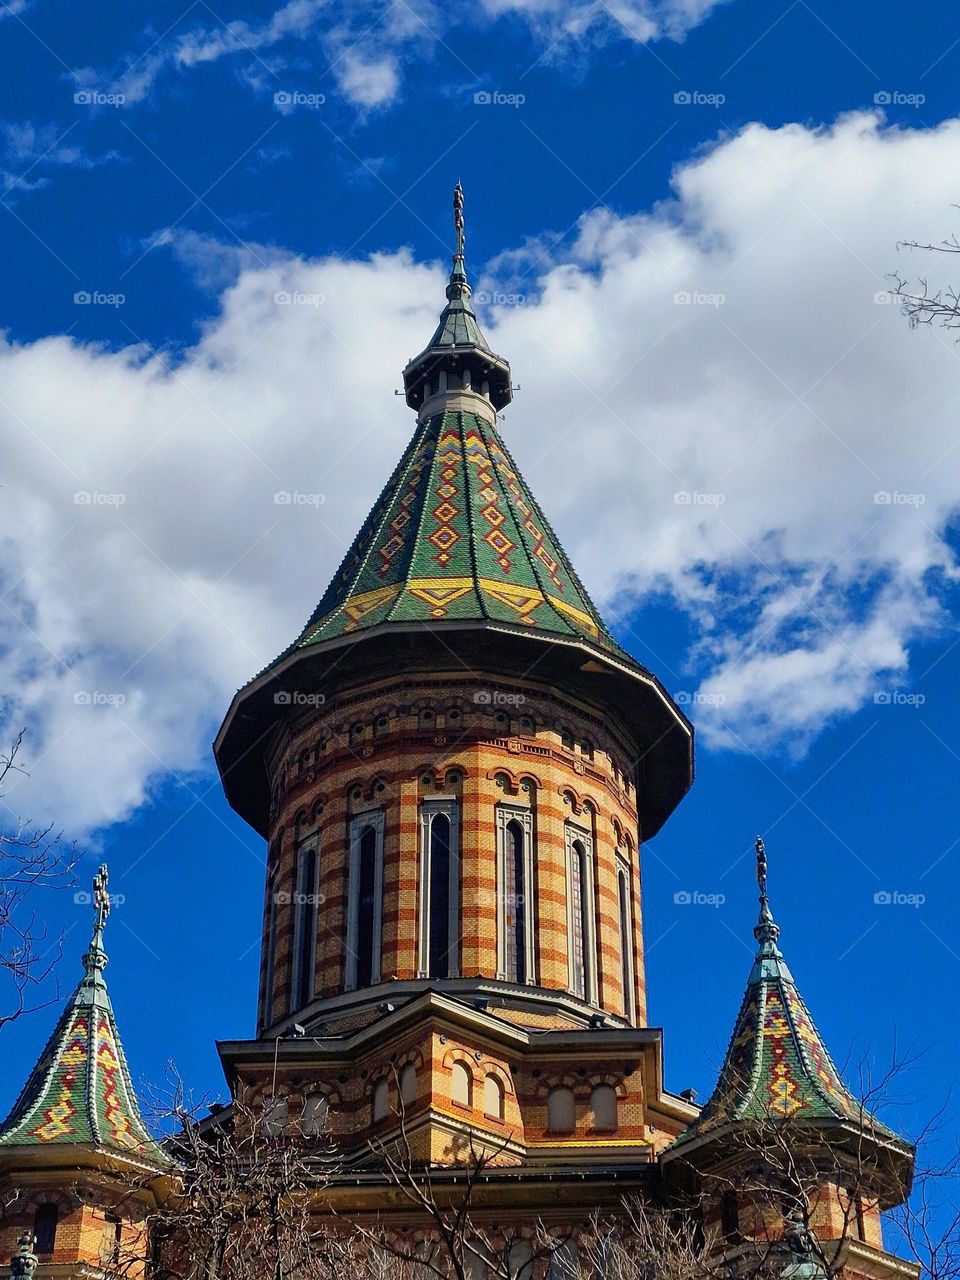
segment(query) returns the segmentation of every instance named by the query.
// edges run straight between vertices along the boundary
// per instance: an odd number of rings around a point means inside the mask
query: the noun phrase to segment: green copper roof
[[[290,651],[385,623],[493,620],[565,636],[581,636],[610,649],[617,648],[493,425],[479,414],[457,410],[436,415],[419,425],[412,441],[298,640]]]
[[[761,912],[754,934],[760,944],[716,1089],[699,1116],[676,1140],[675,1147],[737,1121],[833,1120],[850,1122],[892,1139],[897,1136],[869,1115],[846,1089],[802,998],[777,943],[780,930],[773,920],[766,892],[766,858],[762,840],[757,841]]]
[[[0,1149],[75,1144],[115,1150],[142,1162],[163,1166],[170,1163],[149,1134],[141,1118],[103,974],[107,959],[102,946],[102,932],[109,909],[106,868],[102,866],[94,882],[95,926],[90,948],[84,957],[85,974],[63,1012],[43,1052],[6,1121],[0,1127]]]

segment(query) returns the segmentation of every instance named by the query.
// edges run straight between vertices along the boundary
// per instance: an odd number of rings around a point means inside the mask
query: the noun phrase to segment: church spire
[[[894,1134],[865,1112],[848,1091],[835,1066],[779,948],[780,930],[774,919],[768,894],[768,865],[764,840],[758,836],[755,845],[760,912],[753,934],[759,945],[716,1088],[697,1119],[676,1139],[675,1150],[740,1122],[799,1120],[863,1124],[874,1133],[899,1142]]]
[[[512,400],[510,363],[493,352],[481,330],[470,301],[472,292],[466,274],[465,247],[464,192],[459,180],[454,188],[453,203],[455,241],[451,271],[445,293],[447,301],[429,345],[408,363],[403,373],[406,402],[417,411],[421,422],[444,411],[465,411],[479,414],[493,425],[498,412]]]
[[[12,1149],[65,1145],[123,1153],[136,1162],[162,1167],[169,1163],[143,1124],[103,973],[107,960],[102,940],[110,908],[107,866],[101,865],[93,881],[93,924],[90,944],[83,956],[84,974],[6,1121],[0,1127],[0,1156]]]

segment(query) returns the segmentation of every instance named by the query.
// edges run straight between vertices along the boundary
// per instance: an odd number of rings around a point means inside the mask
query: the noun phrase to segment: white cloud
[[[960,121],[928,131],[885,130],[874,116],[856,115],[825,129],[749,127],[677,172],[675,201],[634,219],[588,214],[570,254],[543,262],[539,277],[510,282],[528,301],[492,307],[484,318],[492,344],[509,356],[522,389],[504,427],[505,437],[595,596],[624,615],[640,600],[663,593],[694,619],[702,693],[721,703],[694,708],[709,741],[800,750],[824,722],[909,679],[910,646],[943,621],[944,584],[957,568],[940,537],[960,498],[960,450],[951,413],[958,349],[944,334],[910,332],[894,306],[877,304],[901,236],[937,241],[951,229],[960,151]],[[431,332],[442,299],[443,271],[400,252],[361,262],[307,262],[271,250],[263,265],[246,254],[201,340],[177,365],[140,349],[111,353],[62,338],[0,347],[0,406],[6,445],[0,663],[6,725],[30,724],[36,768],[12,799],[18,810],[83,829],[126,817],[170,771],[207,767],[209,739],[234,689],[274,656],[302,625],[408,437],[413,418],[392,393],[405,360]],[[175,243],[182,257],[222,279],[228,254],[195,238]],[[641,635],[631,647],[675,689],[692,685],[667,670]],[[322,506],[274,505],[281,489],[324,494]],[[314,297],[317,305],[275,304],[278,290]]]
[[[471,26],[486,26],[507,15],[525,22],[543,57],[551,59],[577,55],[615,39],[645,43],[661,39],[680,40],[726,0],[614,0],[602,5],[593,0],[483,0],[480,5],[446,9],[427,0],[381,0],[376,6],[354,0],[287,0],[267,20],[252,23],[241,19],[204,25],[176,32],[158,43],[150,37],[147,53],[130,56],[111,76],[88,67],[74,70],[78,84],[101,88],[108,82],[132,105],[146,99],[164,74],[174,70],[184,72],[228,58],[247,59],[242,79],[260,94],[291,88],[281,80],[288,64],[303,71],[304,53],[319,48],[324,59],[307,74],[308,83],[295,87],[302,92],[317,92],[320,79],[328,68],[337,90],[351,105],[364,109],[389,107],[399,96],[403,62],[431,56],[438,40],[451,40]],[[296,59],[286,59],[284,50],[298,46]]]

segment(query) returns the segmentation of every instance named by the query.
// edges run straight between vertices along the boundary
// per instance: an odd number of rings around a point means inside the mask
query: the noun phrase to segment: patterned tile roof
[[[291,651],[385,623],[448,620],[493,620],[566,636],[580,636],[621,654],[503,443],[496,427],[480,414],[458,410],[440,413],[422,422],[325,593]]]
[[[140,1162],[166,1167],[169,1161],[149,1134],[141,1117],[103,975],[107,959],[102,947],[102,932],[109,906],[106,894],[106,868],[102,866],[95,882],[96,923],[90,948],[84,957],[85,974],[65,1008],[45,1048],[5,1122],[0,1127],[0,1149],[75,1144],[115,1150]]]
[[[754,934],[760,944],[716,1087],[697,1119],[676,1140],[674,1148],[738,1121],[829,1120],[848,1121],[891,1139],[898,1137],[866,1112],[845,1087],[778,946],[779,928],[773,920],[766,892],[766,863],[762,840],[756,841],[761,885],[761,913]]]

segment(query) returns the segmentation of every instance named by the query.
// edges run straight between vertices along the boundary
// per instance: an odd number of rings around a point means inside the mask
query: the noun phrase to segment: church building
[[[454,197],[456,248],[437,331],[403,371],[404,398],[417,417],[412,438],[300,635],[234,697],[213,747],[227,800],[268,847],[256,1035],[218,1043],[230,1092],[261,1108],[274,1131],[308,1143],[329,1133],[349,1174],[326,1192],[339,1214],[379,1221],[410,1218],[410,1205],[390,1190],[377,1150],[403,1131],[413,1157],[452,1185],[474,1150],[493,1152],[475,1208],[497,1222],[578,1221],[670,1184],[702,1186],[705,1218],[719,1222],[731,1247],[758,1229],[746,1193],[738,1194],[739,1131],[763,1118],[802,1122],[808,1144],[868,1144],[871,1175],[853,1193],[827,1161],[823,1180],[837,1184],[815,1225],[818,1237],[844,1239],[846,1272],[878,1280],[913,1280],[917,1269],[885,1252],[879,1216],[910,1190],[911,1146],[863,1111],[840,1078],[780,950],[761,843],[758,947],[715,1092],[702,1108],[664,1082],[662,1032],[647,1024],[641,870],[643,842],[656,835],[693,783],[693,728],[658,679],[614,640],[507,448],[497,424],[513,393],[511,365],[491,349],[477,322],[465,267],[462,190]],[[33,1257],[37,1274],[60,1278],[109,1273],[112,1242],[149,1213],[149,1170],[160,1196],[171,1165],[141,1121],[103,978],[102,904],[81,982],[0,1134],[0,1257]],[[136,1169],[144,1202],[115,1212],[125,1171]],[[735,993],[707,990],[706,998],[735,1002]],[[855,1229],[840,1227],[845,1202]]]

